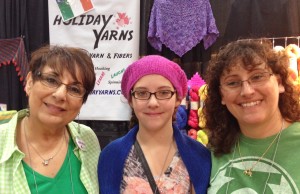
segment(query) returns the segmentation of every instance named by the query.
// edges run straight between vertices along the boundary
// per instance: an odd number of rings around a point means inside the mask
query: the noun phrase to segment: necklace
[[[32,165],[31,153],[29,149],[29,143],[27,137],[25,125],[25,122],[23,122],[24,130],[25,132],[26,146],[28,152],[29,158],[30,167],[31,167],[34,180],[36,193],[39,194],[38,189],[38,184],[37,184],[35,172]],[[70,176],[70,180],[72,188],[72,194],[76,193],[74,191],[74,186],[72,176],[72,169],[70,160],[70,156],[69,149],[67,151],[69,167]],[[63,139],[66,143],[68,145],[65,133],[65,130],[64,132]]]
[[[28,141],[27,130],[25,128],[25,123],[24,125],[25,137],[26,141],[33,149],[39,157],[43,160],[42,164],[44,165],[42,166],[48,166],[50,161],[51,160],[59,153],[63,145],[63,144],[65,137],[65,133],[63,137],[62,135],[62,138],[60,146],[53,156],[49,157],[51,158],[46,159],[43,157],[41,155],[33,145]]]
[[[275,158],[276,154],[279,141],[279,139],[281,135],[281,133],[284,127],[284,119],[282,119],[282,124],[280,132],[278,133],[270,144],[265,151],[260,157],[250,168],[246,168],[244,163],[240,149],[240,145],[239,142],[240,140],[237,141],[237,145],[240,157],[242,158],[242,162],[245,168],[246,169],[242,172],[247,176],[252,177],[253,171],[253,170],[260,160],[262,159],[272,146],[276,140],[277,139],[278,139],[275,152],[274,151],[273,159]]]
[[[173,137],[169,147],[167,154],[164,160],[164,161],[160,174],[158,178],[159,183],[160,181],[160,180],[163,174],[165,165],[166,165],[167,160],[171,149],[174,141],[174,139]],[[156,194],[157,190],[159,191],[159,187],[157,184],[155,190],[154,194]]]
[[[269,168],[273,167],[273,166],[276,156],[282,131],[284,128],[284,119],[282,119],[282,126],[280,132],[279,132],[271,143],[266,150],[255,164],[253,164],[251,168],[247,169],[243,163],[243,165],[245,169],[243,173],[248,176],[251,177],[253,172],[252,171],[256,165],[263,157],[268,151],[276,139],[277,139],[277,141],[274,152],[272,159],[273,162]],[[269,171],[268,176],[266,180],[264,188],[262,193],[264,194],[266,190],[267,185],[270,178],[271,172],[268,170]],[[239,147],[239,143],[236,143],[235,146],[232,158],[232,161],[235,157],[236,150],[237,144]],[[227,184],[226,190],[226,194],[228,193],[230,181]],[[240,148],[238,147],[240,157],[242,158],[240,150]],[[230,178],[231,173],[231,169],[230,167],[229,176]],[[243,158],[242,161],[244,164]]]

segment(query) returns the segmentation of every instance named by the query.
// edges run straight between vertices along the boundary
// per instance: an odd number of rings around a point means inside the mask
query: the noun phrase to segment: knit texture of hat
[[[186,96],[187,90],[187,77],[185,73],[178,64],[163,57],[158,55],[150,55],[141,58],[128,66],[123,75],[121,83],[121,89],[122,93],[127,100],[130,100],[131,91],[135,83],[141,78],[146,75],[155,74],[160,75],[164,77],[170,81],[176,90],[180,100],[181,99]]]

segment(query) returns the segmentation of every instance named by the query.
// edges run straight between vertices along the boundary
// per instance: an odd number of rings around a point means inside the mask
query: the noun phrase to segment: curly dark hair
[[[300,93],[291,80],[288,67],[289,66],[288,57],[282,52],[275,52],[270,41],[266,40],[254,41],[256,40],[237,40],[239,41],[232,42],[221,48],[218,54],[214,57],[212,59],[207,70],[205,80],[207,84],[207,96],[205,101],[203,110],[206,121],[206,126],[209,131],[209,146],[217,157],[223,154],[230,153],[239,136],[240,132],[239,124],[234,116],[230,112],[221,102],[222,98],[220,90],[220,78],[225,71],[230,71],[237,61],[241,61],[245,69],[250,70],[261,64],[261,61],[265,62],[275,75],[281,78],[285,91],[284,93],[279,94],[279,102],[278,106],[282,116],[286,120],[290,122],[300,121],[300,104],[299,106]],[[257,58],[260,58],[259,62],[257,62]]]

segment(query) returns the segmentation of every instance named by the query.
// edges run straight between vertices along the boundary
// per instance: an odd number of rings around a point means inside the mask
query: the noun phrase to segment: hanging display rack
[[[261,38],[241,39],[239,40],[247,40],[251,41],[255,40],[258,41],[262,41],[268,39],[266,40],[271,40],[274,48],[275,44],[275,40],[284,40],[284,46],[286,47],[288,45],[288,41],[289,39],[293,39],[297,40],[297,46],[300,47],[300,36],[288,36],[284,37],[267,37]]]

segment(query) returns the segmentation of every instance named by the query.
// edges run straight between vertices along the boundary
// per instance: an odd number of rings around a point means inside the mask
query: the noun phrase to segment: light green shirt
[[[0,125],[0,190],[1,194],[30,194],[30,191],[22,163],[22,159],[26,156],[24,153],[20,151],[16,143],[16,128],[18,120],[24,118],[27,111],[21,110],[7,123]],[[99,190],[97,172],[97,165],[100,152],[100,147],[98,139],[96,135],[91,128],[84,125],[79,124],[72,122],[67,125],[74,143],[78,137],[80,139],[85,143],[85,149],[79,149],[78,145],[75,142],[75,148],[73,151],[81,163],[80,179],[88,192],[88,193],[93,194],[98,194]]]
[[[282,131],[282,132],[276,139],[276,135],[262,139],[257,139],[249,138],[245,136],[241,136],[239,146],[234,146],[232,153],[226,154],[219,157],[212,155],[212,169],[210,187],[208,190],[208,194],[232,194],[230,193],[240,194],[300,194],[300,173],[299,166],[300,156],[299,152],[300,140],[300,122],[296,122],[291,125]],[[244,170],[251,168],[253,173],[251,177],[244,174]],[[270,144],[272,145],[266,153],[266,150]],[[274,140],[276,141],[272,144]]]

